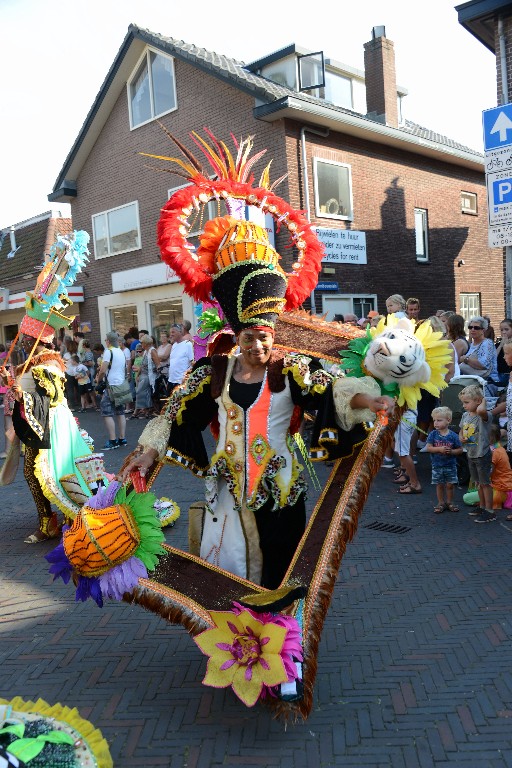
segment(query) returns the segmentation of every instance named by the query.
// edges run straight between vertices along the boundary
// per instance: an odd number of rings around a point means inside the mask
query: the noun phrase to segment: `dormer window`
[[[176,92],[173,59],[167,56],[148,48],[139,61],[132,75],[127,84],[131,129],[135,128],[176,109]]]

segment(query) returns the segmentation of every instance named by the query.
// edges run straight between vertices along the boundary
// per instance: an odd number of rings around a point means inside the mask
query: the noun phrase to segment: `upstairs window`
[[[94,253],[96,259],[103,258],[117,254],[141,249],[139,214],[137,201],[94,215],[92,219],[94,242]]]
[[[461,212],[467,214],[476,215],[478,214],[477,203],[477,194],[463,191],[461,193]]]
[[[415,208],[414,211],[415,238],[416,248],[416,260],[426,262],[429,260],[428,245],[428,218],[426,209]]]
[[[342,220],[352,220],[353,214],[351,176],[351,167],[345,164],[314,158],[314,176],[316,215],[320,217]]]
[[[137,127],[176,109],[176,95],[173,59],[155,51],[147,49],[127,84],[131,128]]]

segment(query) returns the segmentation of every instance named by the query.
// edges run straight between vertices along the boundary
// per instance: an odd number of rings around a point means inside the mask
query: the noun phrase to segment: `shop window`
[[[481,316],[481,308],[480,293],[460,293],[460,313],[464,318],[467,323],[471,317]]]
[[[137,327],[137,309],[135,305],[129,305],[112,308],[109,311],[110,330],[114,330],[123,337],[130,327]]]
[[[138,203],[137,201],[121,206],[92,216],[95,258],[97,259],[135,250],[141,249],[139,214]]]
[[[473,193],[461,191],[461,212],[467,214],[476,215],[478,214],[477,203],[477,195]]]
[[[151,332],[158,347],[159,341],[159,336],[161,331],[169,332],[170,327],[176,323],[181,323],[183,319],[183,306],[181,298],[175,298],[161,302],[157,302],[150,304],[150,322]]]
[[[414,211],[415,238],[416,248],[416,260],[427,262],[429,259],[428,244],[428,218],[426,209],[415,208]]]
[[[176,109],[176,92],[173,59],[148,48],[139,62],[132,76],[127,82],[131,129],[135,128],[169,112]]]
[[[352,220],[353,214],[351,176],[351,167],[345,164],[314,158],[314,176],[316,215],[320,217],[342,220]]]

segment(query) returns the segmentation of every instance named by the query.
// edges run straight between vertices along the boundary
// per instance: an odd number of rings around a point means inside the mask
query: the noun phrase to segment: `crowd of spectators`
[[[468,413],[468,402],[475,414],[478,407],[479,429],[482,435],[492,434],[493,438],[480,441],[485,448],[486,476],[481,467],[484,456],[474,449],[472,442],[461,435],[460,445],[448,428],[451,410],[441,407],[442,399],[423,392],[417,411],[408,410],[403,416],[395,435],[395,443],[384,458],[383,467],[394,469],[393,482],[397,484],[399,493],[405,495],[422,493],[416,469],[417,453],[426,451],[431,453],[433,467],[432,483],[438,486],[438,503],[434,511],[438,513],[460,510],[453,501],[454,463],[457,456],[463,453],[468,457],[470,483],[478,492],[476,507],[472,507],[470,513],[478,524],[497,520],[496,511],[506,499],[512,502],[512,488],[503,488],[503,478],[512,477],[510,462],[512,455],[512,388],[509,384],[512,373],[512,319],[506,318],[499,323],[499,334],[495,330],[488,315],[471,316],[467,322],[456,311],[439,309],[432,316],[422,319],[419,299],[394,294],[386,300],[386,310],[398,317],[407,317],[416,324],[427,322],[451,343],[452,361],[448,364],[445,380],[459,386],[464,409]],[[507,451],[500,450],[502,443],[507,445]],[[504,471],[504,452],[508,464]],[[490,466],[499,467],[500,482],[497,478],[498,470]],[[498,508],[496,501],[498,490]]]

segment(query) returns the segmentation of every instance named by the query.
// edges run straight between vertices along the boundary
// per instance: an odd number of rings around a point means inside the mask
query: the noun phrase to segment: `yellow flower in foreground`
[[[201,633],[194,638],[201,651],[209,657],[206,674],[203,683],[216,688],[225,688],[231,686],[236,695],[248,706],[253,706],[259,698],[264,686],[273,687],[287,681],[288,677],[281,655],[288,630],[274,623],[261,621],[243,609],[238,615],[231,612],[212,611],[210,615],[216,626]]]

